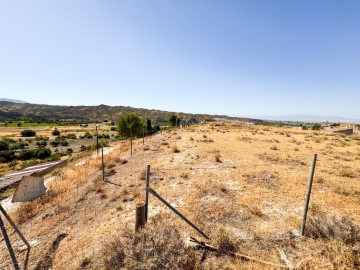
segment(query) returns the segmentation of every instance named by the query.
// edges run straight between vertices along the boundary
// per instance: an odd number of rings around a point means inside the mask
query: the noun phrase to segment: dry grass
[[[162,233],[157,234],[150,229],[148,237],[160,246],[160,251],[133,236],[127,238],[122,234],[127,226],[132,230],[134,225],[134,210],[137,203],[144,202],[144,184],[146,164],[151,164],[151,186],[155,190],[204,231],[212,236],[211,244],[224,250],[223,255],[209,254],[202,265],[198,265],[202,254],[198,254],[196,264],[188,264],[199,269],[270,269],[260,263],[243,261],[232,256],[231,249],[264,260],[281,264],[277,249],[282,247],[292,263],[302,269],[359,269],[358,236],[354,233],[360,224],[359,198],[360,183],[357,179],[360,164],[358,140],[329,135],[320,131],[316,136],[313,132],[287,128],[253,126],[236,123],[210,123],[176,131],[182,139],[176,139],[176,148],[182,150],[175,155],[171,148],[158,146],[174,132],[164,131],[147,139],[148,146],[159,151],[142,151],[142,140],[134,141],[135,154],[130,158],[128,142],[118,143],[119,150],[111,152],[105,159],[108,172],[115,170],[116,174],[109,175],[106,184],[101,181],[100,160],[88,157],[70,162],[68,166],[50,175],[54,179],[49,186],[51,192],[40,200],[22,204],[12,215],[20,225],[21,231],[30,239],[40,238],[41,243],[32,249],[30,260],[35,265],[46,253],[52,240],[61,232],[70,234],[59,247],[52,269],[103,269],[107,263],[110,268],[140,269],[149,265],[163,269],[159,263],[164,263],[163,256],[173,263],[184,263],[177,261],[184,250],[182,245],[189,236],[198,236],[195,232],[154,198],[150,197],[150,224],[155,223],[156,215],[165,218],[167,224],[176,224],[177,233],[167,232],[171,243],[168,249]],[[308,238],[298,237],[313,152],[318,153],[319,157],[315,175],[308,226]],[[109,257],[114,257],[121,265],[113,265],[111,261],[105,262],[101,260],[102,243],[108,243]],[[8,269],[10,264],[4,246],[0,245],[0,269]],[[191,135],[202,140],[211,137],[215,143],[208,144],[189,140]],[[219,240],[211,228],[223,228]],[[114,241],[124,244],[122,249],[110,244]],[[273,143],[279,147],[279,151],[270,150]],[[128,254],[138,254],[139,263]],[[145,250],[144,255],[138,253],[142,245]],[[84,161],[85,165],[75,166],[78,161]],[[190,256],[194,252],[185,247]],[[222,163],[216,162],[216,154]],[[171,250],[179,247],[179,253]],[[338,213],[331,215],[321,213]]]
[[[186,246],[177,228],[165,221],[158,221],[152,224],[148,224],[140,233],[136,234],[129,230],[125,233],[125,237],[119,237],[106,244],[102,252],[103,262],[103,268],[111,270],[122,269],[128,269],[139,270],[143,269],[156,270],[160,269],[189,270],[196,269],[196,252],[191,248]]]

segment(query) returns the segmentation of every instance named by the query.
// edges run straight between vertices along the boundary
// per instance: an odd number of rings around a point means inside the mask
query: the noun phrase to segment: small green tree
[[[315,124],[312,126],[312,130],[320,130],[321,128],[321,124]]]
[[[52,131],[52,135],[55,136],[59,136],[60,135],[60,131],[56,128]]]
[[[144,126],[144,124],[141,118],[137,115],[133,113],[129,113],[121,116],[117,123],[117,128],[120,135],[126,137],[131,137],[136,136],[142,134]]]
[[[171,126],[176,126],[177,125],[177,121],[178,117],[176,115],[172,115],[169,119],[169,120],[171,124]]]

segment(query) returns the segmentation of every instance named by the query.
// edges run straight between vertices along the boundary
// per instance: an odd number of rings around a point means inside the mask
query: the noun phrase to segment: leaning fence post
[[[28,250],[31,246],[30,245],[24,236],[17,227],[15,223],[12,220],[5,210],[0,203],[0,211],[8,221],[18,235],[28,248]]]
[[[149,196],[150,180],[150,166],[148,163],[147,167],[146,176],[146,196],[145,200],[146,198],[145,205],[145,220],[147,223],[148,215],[148,202]]]
[[[305,227],[307,218],[307,214],[309,206],[311,193],[314,176],[316,164],[317,158],[317,154],[314,154],[313,162],[310,176],[308,188],[304,210],[303,219],[301,230],[301,235],[304,236],[305,231]]]
[[[136,215],[135,228],[135,232],[138,232],[140,228],[142,228],[144,227],[146,222],[145,219],[145,205],[143,204],[138,204],[136,208]]]
[[[15,254],[11,245],[11,243],[6,231],[4,224],[2,220],[1,215],[0,216],[0,228],[2,233],[7,247],[11,258],[13,263],[14,268],[15,270],[19,270],[20,269],[16,258]]]

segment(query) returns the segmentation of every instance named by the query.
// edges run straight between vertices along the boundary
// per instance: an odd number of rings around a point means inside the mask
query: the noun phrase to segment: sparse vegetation
[[[172,150],[173,153],[179,153],[180,151],[177,145],[174,145],[171,150]]]
[[[43,199],[21,204],[18,210],[11,213],[24,234],[50,240],[32,248],[29,262],[35,265],[48,251],[51,240],[55,239],[61,228],[67,228],[70,234],[59,247],[52,269],[161,269],[163,263],[167,269],[200,269],[269,269],[259,262],[241,260],[234,254],[242,253],[264,261],[283,264],[278,253],[278,248],[283,250],[292,264],[300,269],[314,269],[320,266],[325,266],[331,269],[357,269],[359,265],[359,242],[358,229],[360,221],[357,211],[360,184],[357,180],[360,150],[356,140],[347,141],[345,146],[341,145],[345,138],[320,132],[316,135],[311,131],[278,127],[269,127],[216,122],[201,125],[179,131],[163,131],[162,136],[149,137],[145,145],[155,151],[143,151],[142,139],[133,141],[135,149],[141,149],[127,162],[129,144],[115,140],[111,144],[114,150],[105,156],[105,173],[108,183],[102,183],[101,162],[94,153],[80,153],[78,158],[73,153],[67,166],[59,169],[45,177],[52,180],[48,183],[49,192]],[[216,250],[208,253],[200,265],[203,253],[187,246],[189,235],[201,240],[199,235],[150,195],[150,216],[146,229],[136,235],[132,234],[135,206],[144,202],[145,168],[148,161],[151,165],[151,186],[164,198],[206,233],[211,235],[208,243]],[[305,196],[311,159],[310,153],[319,153],[319,163],[316,169],[314,187],[305,238],[296,236],[301,224],[303,200]],[[31,138],[32,142],[11,137],[5,140],[11,150],[12,145],[22,142],[29,144],[31,148],[24,151],[37,150],[34,145],[42,139]],[[59,147],[56,153],[45,159],[58,158],[72,148],[72,139],[65,135],[76,131],[61,132],[71,147]],[[6,257],[5,246],[0,245],[0,268],[6,269],[12,262]],[[16,168],[42,162],[38,158],[16,162]],[[160,147],[171,145],[180,133],[182,138],[176,140],[176,147],[182,153],[174,156],[172,147]],[[281,142],[281,151],[273,151],[268,148],[277,141]],[[199,143],[204,139],[214,138],[214,144]],[[191,135],[198,138],[196,144],[188,139]],[[84,228],[93,234],[80,233]],[[51,128],[48,133],[39,133],[39,136],[48,136]],[[83,130],[75,134],[79,136],[87,131]],[[20,154],[19,150],[14,152],[15,157]],[[166,231],[172,229],[178,233]],[[224,164],[217,164],[223,160]]]

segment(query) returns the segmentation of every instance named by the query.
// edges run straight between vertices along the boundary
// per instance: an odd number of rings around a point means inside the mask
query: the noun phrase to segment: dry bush
[[[41,197],[36,199],[32,201],[22,203],[21,206],[16,209],[13,214],[16,224],[22,224],[33,218],[39,214],[47,203],[51,201],[52,197],[54,196],[54,192],[50,191],[49,192]]]
[[[146,269],[153,270],[164,269],[185,270],[196,269],[196,252],[191,248],[186,246],[179,231],[175,227],[164,220],[165,221],[158,221],[153,224],[149,223],[141,232],[135,234],[131,231],[127,231],[124,237],[115,239],[105,245],[102,254],[104,256],[103,263],[104,269],[112,269],[110,270],[123,269],[139,270]]]
[[[277,146],[276,145],[272,145],[274,146],[270,147],[271,150],[276,150],[274,151],[278,150]]]
[[[139,175],[139,180],[146,180],[147,171],[145,169],[141,171]]]
[[[356,177],[356,174],[352,169],[345,167],[341,169],[339,173],[339,175],[343,177],[354,178]]]
[[[306,243],[307,248],[312,252],[309,256],[302,256],[300,262],[297,263],[295,269],[301,270],[316,269],[347,270],[348,269],[359,269],[360,265],[360,248],[354,248],[347,245],[340,241],[334,241],[334,240],[326,242],[320,241],[311,241],[311,240]]]
[[[121,164],[125,164],[128,163],[128,160],[124,159],[120,159],[119,163]]]
[[[110,162],[112,163],[108,163],[106,166],[107,169],[111,169],[117,166],[116,165],[114,162]]]
[[[333,215],[328,215],[320,211],[315,217],[310,217],[307,222],[306,227],[306,236],[311,237],[315,239],[322,239],[329,240],[333,239],[344,242],[345,244],[350,245],[357,244],[355,243],[360,242],[360,228],[354,224],[351,220],[345,217],[340,217]]]
[[[149,146],[144,146],[143,150],[145,151],[149,151],[150,150]]]
[[[181,151],[179,149],[175,144],[172,148],[172,152],[174,153],[178,153]]]
[[[182,172],[180,175],[180,177],[184,179],[188,179],[189,178],[189,174],[185,172]]]
[[[210,236],[212,245],[216,248],[218,249],[217,254],[221,256],[234,256],[234,254],[237,250],[240,243],[236,236],[232,233],[221,226],[219,226],[212,230],[212,231]]]
[[[218,151],[215,155],[215,161],[219,163],[222,163],[221,158],[220,160],[221,156],[219,152]]]

